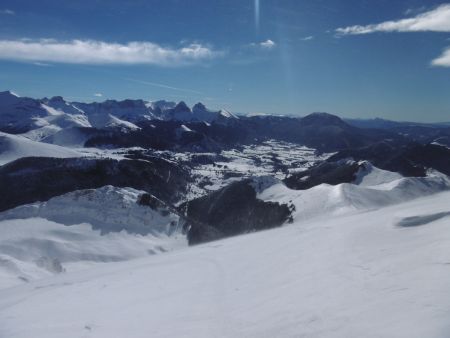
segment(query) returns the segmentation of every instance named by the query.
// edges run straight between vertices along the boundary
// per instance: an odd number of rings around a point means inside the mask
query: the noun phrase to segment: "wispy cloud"
[[[273,40],[269,39],[265,41],[259,43],[259,46],[266,49],[272,49],[276,47],[276,43]]]
[[[98,97],[103,97],[103,94],[101,93],[94,93],[93,96]]]
[[[336,33],[340,35],[356,35],[367,34],[377,32],[423,32],[427,31],[434,32],[450,32],[450,4],[443,4],[434,9],[420,14],[415,17],[383,22],[378,24],[362,25],[358,25],[341,28],[336,29]]]
[[[123,80],[129,81],[135,83],[156,87],[178,91],[190,93],[199,94],[201,95],[205,93],[202,93],[202,92],[190,89],[182,88],[168,85],[164,84],[146,81],[135,79],[130,78],[126,78]]]
[[[253,42],[248,45],[249,46],[254,48],[254,47],[268,50],[271,49],[275,48],[277,44],[272,40],[271,39],[267,39],[267,40],[259,42]]]
[[[314,39],[314,37],[312,36],[307,36],[299,39],[302,41],[309,41]]]
[[[51,65],[51,64],[40,62],[33,62],[33,66],[34,65],[42,67],[50,67]]]
[[[0,9],[0,14],[9,15],[15,15],[15,12],[13,10],[7,9]]]
[[[211,60],[222,55],[222,51],[217,51],[208,46],[197,43],[193,43],[179,48],[174,48],[162,46],[151,42],[130,42],[126,44],[113,43],[91,40],[83,40],[61,41],[50,39],[33,40],[25,39],[20,40],[0,40],[0,59],[27,61],[47,62],[81,64],[146,64],[162,66],[180,66],[193,64]]]
[[[406,16],[415,15],[426,11],[427,8],[424,6],[420,6],[422,7],[414,8],[409,8],[404,11],[404,15]]]
[[[431,64],[434,66],[446,67],[450,67],[450,47],[448,47],[443,51],[442,55],[437,58],[433,60],[432,60]]]

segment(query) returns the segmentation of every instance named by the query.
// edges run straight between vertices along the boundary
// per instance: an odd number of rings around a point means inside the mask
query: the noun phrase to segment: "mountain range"
[[[224,110],[212,111],[200,102],[190,108],[183,102],[128,100],[119,101],[109,100],[99,103],[90,103],[68,102],[61,97],[37,99],[19,97],[11,92],[7,91],[0,93],[0,131],[12,134],[20,134],[31,140],[63,146],[128,147],[134,146],[161,149],[174,149],[216,151],[227,147],[265,141],[271,139],[302,144],[316,149],[320,152],[329,152],[370,145],[376,142],[390,140],[399,144],[414,141],[424,144],[434,142],[450,146],[450,127],[444,126],[425,127],[418,125],[393,124],[392,127],[374,128],[360,128],[336,116],[325,113],[316,113],[300,118],[266,115],[258,116],[238,116]]]

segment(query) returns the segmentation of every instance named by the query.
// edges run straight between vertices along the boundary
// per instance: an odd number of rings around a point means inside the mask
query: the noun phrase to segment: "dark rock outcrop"
[[[386,170],[398,172],[404,176],[415,177],[425,177],[427,169],[434,169],[450,176],[450,149],[444,146],[433,144],[428,144],[410,143],[406,145],[399,145],[394,142],[381,142],[366,147],[354,149],[343,150],[330,157],[327,161],[335,161],[348,158],[351,158],[357,161],[362,160],[367,160],[377,167]]]
[[[292,209],[288,205],[271,202],[266,202],[256,198],[256,192],[251,183],[251,179],[242,181],[235,182],[217,191],[213,192],[208,195],[188,202],[182,205],[180,209],[186,216],[189,225],[188,236],[189,244],[196,244],[231,236],[280,226],[290,219]]]
[[[335,185],[343,183],[351,183],[355,181],[357,173],[361,166],[361,165],[353,161],[340,161],[338,162],[323,162],[313,167],[301,172],[294,174],[283,180],[287,187],[297,190],[304,190],[309,189],[317,185],[325,183],[326,184]]]
[[[101,187],[107,185],[111,185],[119,187],[130,187],[148,192],[166,202],[172,203],[178,201],[186,192],[187,184],[190,179],[188,173],[184,168],[162,159],[148,157],[145,161],[135,160],[92,159],[86,158],[68,158],[64,159],[28,157],[19,159],[0,168],[0,211],[15,207],[19,205],[40,201],[46,201],[52,197],[76,190]]]

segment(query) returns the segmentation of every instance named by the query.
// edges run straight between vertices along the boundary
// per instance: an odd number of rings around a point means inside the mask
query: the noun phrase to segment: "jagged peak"
[[[191,110],[184,101],[181,101],[174,107],[174,111],[179,112],[191,112]]]
[[[200,102],[199,102],[195,104],[192,109],[194,111],[206,111],[208,110],[204,104]]]

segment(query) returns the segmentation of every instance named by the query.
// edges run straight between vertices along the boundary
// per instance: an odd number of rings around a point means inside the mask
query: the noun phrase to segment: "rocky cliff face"
[[[8,209],[23,204],[39,201],[45,201],[52,197],[76,190],[102,187],[106,185],[112,185],[118,187],[130,187],[148,192],[160,199],[172,203],[178,201],[186,191],[188,182],[190,178],[187,172],[184,168],[165,160],[157,158],[149,158],[144,161],[136,160],[93,159],[85,158],[69,158],[63,159],[26,157],[0,167],[0,191],[9,193],[0,194],[0,211]]]
[[[255,189],[252,185],[250,180],[242,180],[244,181],[235,182],[223,188],[208,195],[188,202],[180,207],[181,211],[186,215],[189,227],[188,236],[189,244],[196,244],[231,236],[280,226],[289,220],[292,211],[288,205],[271,202],[266,202],[258,199]]]
[[[382,169],[400,173],[404,176],[416,176],[425,177],[427,169],[434,169],[450,176],[450,148],[435,144],[428,144],[410,143],[406,145],[399,145],[393,142],[384,141],[360,148],[343,150],[329,158],[329,161],[335,161],[343,159],[351,158],[357,161],[364,160],[370,161],[375,166]]]

